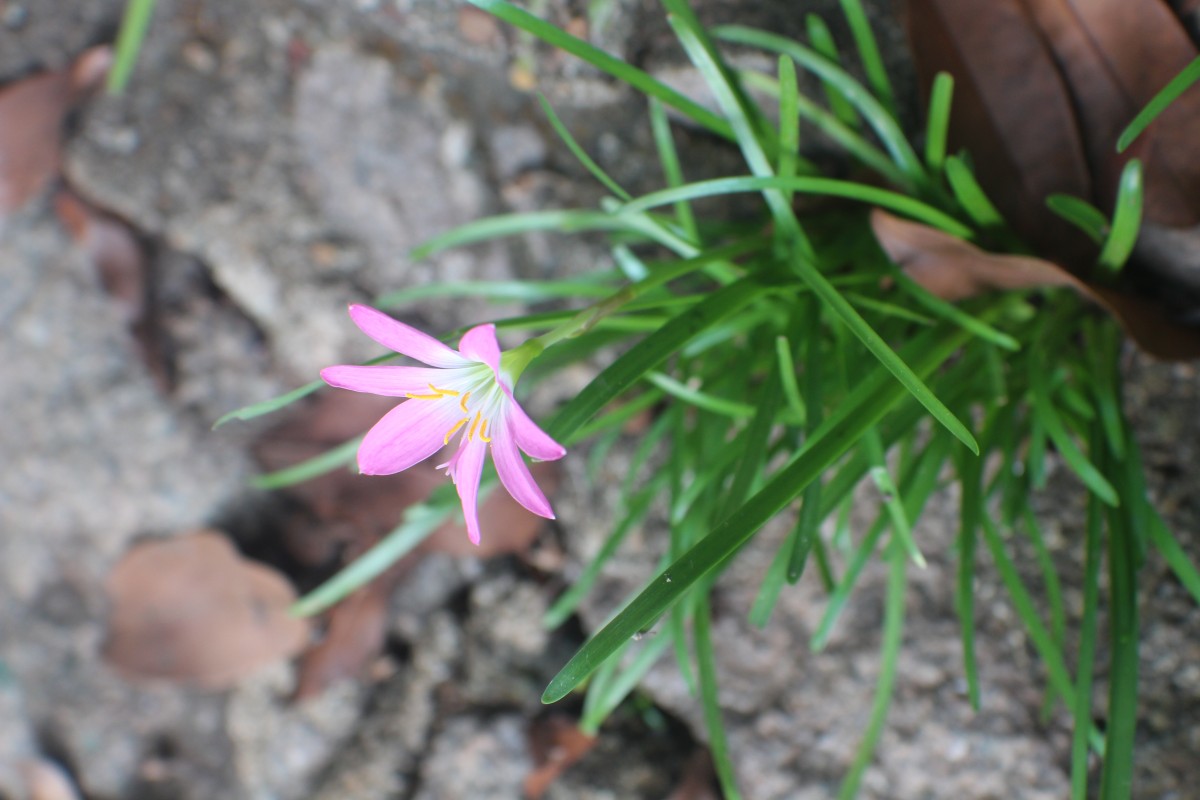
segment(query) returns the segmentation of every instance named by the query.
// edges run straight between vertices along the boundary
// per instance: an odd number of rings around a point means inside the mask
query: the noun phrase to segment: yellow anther
[[[459,392],[455,390],[443,389],[436,387],[430,382],[429,386],[431,390],[437,393],[442,396],[458,396]]]
[[[442,395],[438,394],[427,395],[408,392],[404,395],[410,399],[435,400],[442,399]]]
[[[482,442],[488,443],[492,441],[491,438],[486,435],[486,431],[488,424],[488,419],[483,419],[482,423],[479,430],[479,435]]]
[[[481,418],[481,414],[478,410],[472,422],[471,427],[468,432],[468,442],[472,439],[478,426]]]
[[[448,444],[452,436],[458,431],[468,422],[468,418],[464,418],[455,423],[453,427],[447,432],[444,438],[444,444]]]
[[[471,392],[467,391],[460,399],[460,407],[464,412],[469,413],[469,409],[467,407],[467,402],[470,396]]]

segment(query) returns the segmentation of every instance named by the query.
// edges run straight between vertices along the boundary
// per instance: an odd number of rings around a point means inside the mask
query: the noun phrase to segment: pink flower
[[[522,451],[537,460],[558,460],[567,451],[538,427],[515,401],[511,387],[534,353],[522,347],[502,355],[492,325],[480,325],[465,332],[456,351],[425,334],[365,305],[350,305],[349,312],[357,327],[377,342],[430,367],[333,365],[320,373],[329,385],[350,390],[408,399],[386,414],[366,435],[357,453],[361,473],[378,476],[400,472],[432,456],[460,434],[458,447],[448,461],[436,468],[447,470],[460,495],[470,541],[480,543],[477,496],[486,453],[489,447],[502,485],[515,500],[534,514],[553,520],[554,513],[521,456]]]

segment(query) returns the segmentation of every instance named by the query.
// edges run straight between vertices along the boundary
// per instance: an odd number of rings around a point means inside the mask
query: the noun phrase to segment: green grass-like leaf
[[[319,455],[292,466],[256,477],[251,481],[252,485],[262,490],[272,490],[295,485],[348,465],[353,461],[363,437],[356,437]]]
[[[114,60],[107,77],[106,88],[112,94],[120,94],[126,86],[138,59],[157,0],[128,0],[121,23],[114,49]]]
[[[1111,229],[1097,260],[1100,268],[1111,275],[1120,271],[1131,254],[1136,241],[1142,218],[1144,195],[1141,162],[1133,158],[1126,165],[1119,180],[1118,193]]]
[[[538,100],[541,107],[552,127],[581,165],[612,193],[623,200],[631,200],[631,195],[600,167],[582,147],[556,113],[543,95],[539,93]]]
[[[1071,774],[1072,800],[1087,800],[1089,741],[1094,665],[1097,646],[1097,610],[1099,598],[1099,576],[1102,559],[1103,505],[1093,493],[1088,498],[1085,538],[1085,557],[1083,581],[1083,609],[1078,628],[1079,639],[1075,688],[1075,703],[1072,709],[1074,724],[1072,739]]]
[[[925,161],[930,171],[936,175],[944,169],[954,82],[953,77],[947,72],[937,72],[932,85],[927,116],[925,154]]]
[[[997,209],[987,197],[971,170],[959,156],[948,156],[944,162],[944,169],[947,180],[954,195],[964,210],[976,225],[985,230],[999,230],[1005,228],[1005,222]]]
[[[728,740],[722,718],[715,659],[711,634],[711,624],[708,598],[704,597],[698,604],[693,620],[694,643],[696,662],[698,668],[700,696],[709,737],[709,749],[724,796],[728,800],[740,800],[741,794],[737,786],[734,767],[729,752]]]
[[[1197,57],[1154,96],[1151,100],[1133,119],[1117,139],[1117,152],[1122,152],[1173,102],[1185,91],[1200,79],[1200,57]]]
[[[734,138],[726,121],[694,101],[662,83],[647,73],[503,0],[468,0],[474,5],[552,45],[582,60],[646,95],[655,98],[677,110],[698,124],[711,130],[724,138]]]
[[[774,516],[848,449],[896,403],[906,396],[903,387],[890,380],[887,370],[877,369],[857,386],[854,392],[807,443],[789,465],[779,471],[749,500],[649,583],[620,614],[590,639],[554,677],[543,694],[543,702],[550,703],[563,698],[630,638],[647,628],[698,580],[736,553],[768,519]],[[962,344],[963,334],[941,328],[913,340],[907,349],[918,372],[930,372]]]
[[[839,50],[827,25],[821,17],[815,14],[810,13],[805,16],[806,30],[813,50],[837,66],[841,67]],[[842,123],[850,129],[858,129],[860,122],[860,117],[855,109],[835,86],[822,78],[822,88],[832,113]]]
[[[1046,196],[1046,205],[1054,213],[1080,230],[1098,245],[1103,245],[1109,230],[1109,221],[1105,214],[1089,202],[1071,195],[1057,193]]]
[[[897,116],[893,89],[877,43],[866,14],[859,0],[840,0],[842,9],[854,39],[869,87],[881,104],[893,117]]]

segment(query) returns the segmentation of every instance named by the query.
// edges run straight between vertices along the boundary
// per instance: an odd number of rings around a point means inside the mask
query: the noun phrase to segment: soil
[[[650,568],[663,544],[655,525],[636,532],[578,617],[556,632],[541,628],[541,615],[607,533],[613,491],[635,439],[617,445],[596,482],[586,479],[583,449],[564,461],[554,524],[544,530],[532,555],[479,559],[434,553],[407,572],[388,601],[382,648],[359,673],[299,702],[290,702],[298,670],[282,660],[222,692],[122,677],[100,658],[109,610],[103,585],[113,565],[136,542],[217,526],[249,554],[277,563],[285,501],[250,488],[256,439],[272,421],[210,428],[220,414],[308,382],[321,367],[376,355],[345,317],[345,304],[432,280],[538,278],[582,272],[609,258],[596,239],[537,234],[410,262],[405,253],[432,233],[495,212],[593,206],[602,195],[551,132],[530,89],[542,90],[587,149],[633,192],[657,187],[643,101],[602,76],[452,1],[160,0],[130,87],[122,97],[95,95],[71,118],[62,183],[132,228],[145,255],[146,315],[135,326],[55,214],[52,188],[0,222],[0,409],[0,799],[356,800],[518,797],[538,760],[536,733],[580,712],[577,699],[549,709],[538,702],[547,680]],[[974,713],[964,697],[957,622],[953,611],[955,496],[946,491],[932,501],[917,532],[931,565],[912,574],[900,682],[878,756],[866,775],[862,798],[1057,798],[1067,795],[1070,727],[1061,710],[1041,716],[1044,675],[996,576],[985,563],[977,595],[984,704]],[[731,745],[748,799],[834,797],[865,723],[877,674],[883,570],[872,566],[827,650],[813,654],[806,644],[824,605],[813,575],[785,594],[769,626],[758,631],[744,620],[779,531],[768,529],[720,583],[714,624]],[[1200,610],[1154,556],[1142,570],[1142,679],[1137,798],[1189,798],[1200,773]],[[694,798],[717,795],[696,755],[705,738],[700,711],[668,656],[602,730],[596,746],[549,787],[545,798]],[[1198,456],[1200,380],[1192,366],[1153,364],[1130,352],[1127,389],[1156,500],[1189,553],[1200,553],[1200,502],[1188,475]],[[44,4],[0,0],[0,83],[66,65],[86,47],[112,38],[120,2],[91,0],[64,14]],[[609,0],[585,31],[591,41],[681,86],[697,87],[654,2]],[[1068,609],[1078,614],[1083,491],[1060,469],[1044,494],[1040,516],[1063,576]],[[710,2],[701,16],[800,35],[803,15],[771,2]],[[502,307],[460,299],[429,301],[404,319],[434,331],[508,312]],[[682,128],[689,177],[730,172],[738,156],[698,132]],[[549,0],[544,13],[561,25],[587,26],[583,3]],[[899,30],[883,16],[890,57],[900,64]],[[877,502],[864,492],[859,509],[866,520]],[[832,21],[836,2],[810,4]],[[533,401],[543,411],[557,399],[549,392]]]

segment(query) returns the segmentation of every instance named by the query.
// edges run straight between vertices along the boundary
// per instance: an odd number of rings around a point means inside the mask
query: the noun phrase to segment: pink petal
[[[551,506],[533,478],[506,426],[501,426],[495,433],[491,446],[492,456],[502,485],[517,502],[536,515],[550,519],[555,519]]]
[[[478,492],[487,446],[478,438],[463,445],[452,460],[450,465],[453,479],[462,504],[464,517],[470,541],[479,546],[481,538],[478,515]]]
[[[339,388],[379,395],[403,397],[410,393],[417,394],[430,394],[430,384],[444,388],[450,375],[446,369],[394,366],[368,366],[340,365],[323,369],[320,374],[327,384]]]
[[[498,381],[500,378],[500,361],[501,353],[495,333],[495,327],[492,323],[474,327],[467,331],[460,340],[459,347],[461,355],[471,360],[487,364],[495,374]]]
[[[368,431],[358,451],[358,462],[362,474],[382,475],[400,472],[429,457],[445,445],[445,435],[463,415],[457,404],[451,400],[434,401],[414,399],[402,403],[387,414]]]
[[[505,423],[511,431],[516,444],[521,450],[533,458],[542,461],[551,461],[561,459],[567,450],[543,431],[527,416],[519,404],[512,397],[512,392],[502,385],[503,390],[510,400],[506,405],[506,416]]]
[[[449,347],[423,332],[404,324],[377,310],[367,306],[355,304],[349,307],[349,312],[356,325],[372,339],[390,349],[434,367],[453,368],[469,366],[470,362]]]

